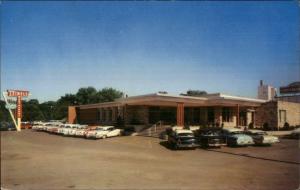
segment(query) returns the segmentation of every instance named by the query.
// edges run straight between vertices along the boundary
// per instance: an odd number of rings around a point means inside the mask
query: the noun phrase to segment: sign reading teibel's
[[[19,90],[7,90],[7,92],[3,92],[3,96],[6,103],[6,108],[8,109],[16,127],[17,131],[20,131],[21,129],[22,108],[22,98],[24,97],[28,97],[29,95],[29,91]],[[12,111],[12,110],[16,109],[16,119],[15,117]],[[17,123],[16,121],[17,119]]]

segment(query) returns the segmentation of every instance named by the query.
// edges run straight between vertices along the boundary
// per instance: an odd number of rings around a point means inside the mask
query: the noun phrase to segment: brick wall
[[[255,126],[260,127],[262,127],[264,123],[268,123],[269,125],[269,127],[277,128],[278,127],[277,109],[277,102],[275,101],[272,101],[265,103],[260,106],[261,107],[256,108],[255,119]]]

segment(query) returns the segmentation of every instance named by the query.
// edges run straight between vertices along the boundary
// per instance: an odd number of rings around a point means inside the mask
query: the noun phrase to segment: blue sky
[[[42,101],[55,100],[66,93],[74,93],[81,87],[93,86],[98,89],[105,87],[113,87],[123,91],[129,95],[137,95],[165,90],[172,94],[178,94],[189,89],[205,90],[209,92],[220,92],[236,95],[255,97],[258,84],[260,79],[276,87],[300,80],[299,51],[299,6],[296,1],[284,2],[178,2],[85,2],[81,1],[51,2],[2,2],[1,7],[1,90],[12,89],[26,89],[31,91],[31,98],[36,98]]]

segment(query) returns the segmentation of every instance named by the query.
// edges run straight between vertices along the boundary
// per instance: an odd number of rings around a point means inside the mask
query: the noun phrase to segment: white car
[[[75,136],[82,137],[85,135],[85,132],[88,126],[89,125],[81,125],[76,129]]]
[[[64,124],[64,126],[59,129],[59,134],[61,134],[65,136],[68,136],[70,131],[73,129],[74,125],[75,124]]]
[[[293,130],[290,135],[292,137],[290,138],[300,139],[300,128],[297,128]]]
[[[249,135],[253,138],[254,143],[257,145],[268,145],[273,144],[279,142],[279,138],[275,136],[269,135],[264,131],[260,130],[247,130],[245,133]]]
[[[117,129],[113,126],[104,126],[102,127],[98,127],[94,130],[88,131],[86,135],[86,138],[100,138],[104,139],[108,137],[120,136],[121,134],[121,130],[119,129]]]
[[[71,136],[75,136],[76,135],[76,131],[80,128],[80,125],[78,124],[73,124],[71,127],[70,131],[69,129],[69,134],[67,135]]]

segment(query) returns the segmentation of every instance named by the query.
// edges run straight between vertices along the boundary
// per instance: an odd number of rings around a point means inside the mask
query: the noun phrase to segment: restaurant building
[[[176,96],[165,93],[154,93],[145,95],[135,96],[118,99],[113,102],[100,103],[94,104],[74,106],[69,106],[68,119],[69,123],[95,124],[104,125],[112,125],[121,120],[123,121],[125,125],[152,125],[158,122],[162,122],[167,125],[176,125],[180,126],[189,125],[216,126],[230,127],[243,126],[247,126],[252,122],[255,126],[256,118],[255,110],[267,101],[265,100],[227,95],[219,93],[205,95],[198,97],[188,96],[182,95]]]

